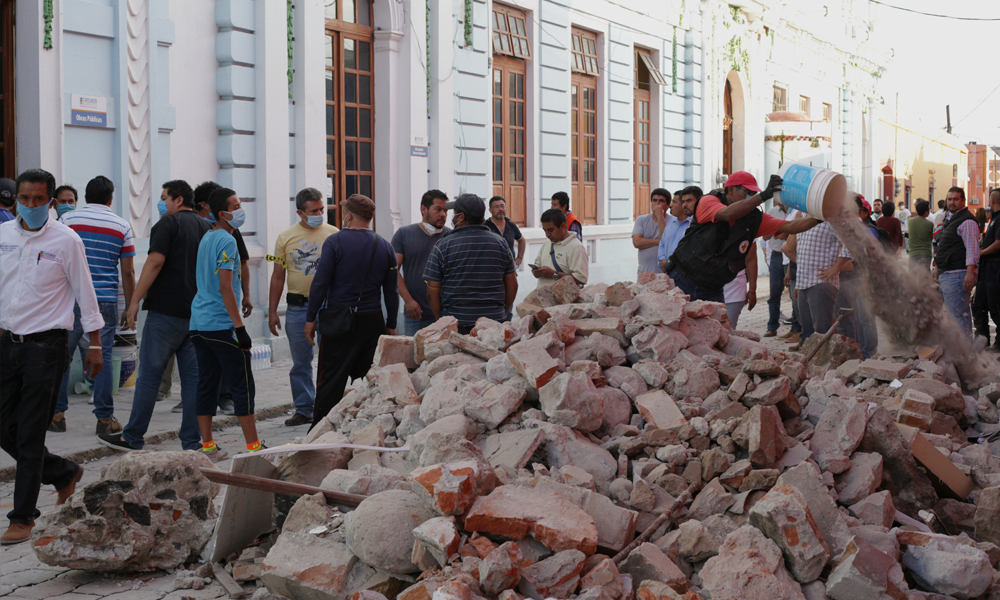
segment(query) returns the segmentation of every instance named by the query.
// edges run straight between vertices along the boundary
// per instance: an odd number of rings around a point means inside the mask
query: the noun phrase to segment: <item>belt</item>
[[[6,329],[1,336],[14,343],[23,343],[31,341],[42,341],[56,337],[63,337],[68,335],[67,330],[51,330],[29,334],[15,334]]]
[[[292,293],[286,293],[286,304],[294,306],[308,306],[308,298],[304,295]]]

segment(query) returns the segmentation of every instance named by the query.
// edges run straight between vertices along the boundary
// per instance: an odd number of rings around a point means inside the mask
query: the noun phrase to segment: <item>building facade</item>
[[[970,142],[966,147],[968,154],[968,179],[967,197],[969,205],[984,208],[989,208],[989,193],[998,187],[998,174],[1000,174],[1000,155],[998,151],[999,147],[991,147],[987,145]]]
[[[301,187],[317,187],[330,197],[330,222],[340,224],[339,200],[356,191],[373,197],[377,206],[375,229],[387,238],[399,227],[420,220],[419,197],[428,189],[505,196],[510,217],[522,227],[531,261],[545,239],[538,220],[555,191],[569,192],[574,214],[583,222],[593,281],[616,281],[635,273],[636,253],[630,238],[634,218],[649,211],[649,190],[697,184],[709,190],[735,170],[749,170],[761,180],[775,170],[766,115],[774,112],[779,83],[820,128],[833,169],[842,170],[858,189],[874,188],[878,180],[869,176],[878,68],[856,30],[872,31],[859,7],[843,8],[819,19],[799,3],[782,3],[675,0],[637,4],[590,0],[14,0],[0,9],[1,109],[5,114],[0,160],[5,176],[30,167],[46,167],[62,182],[81,186],[98,173],[110,177],[117,187],[115,210],[132,223],[141,255],[156,217],[155,206],[161,184],[170,179],[213,180],[237,190],[249,215],[243,230],[251,255],[251,296],[258,307],[266,306],[269,270],[264,259],[280,232],[295,220],[293,196]],[[536,285],[526,268],[519,275],[522,297]],[[251,332],[264,335],[262,309],[251,318]]]
[[[904,205],[912,211],[917,200],[922,198],[931,202],[932,210],[937,210],[937,201],[945,199],[949,187],[960,187],[969,192],[969,152],[958,138],[941,130],[883,115],[879,123],[879,159],[881,178],[877,197],[895,201],[897,206]]]

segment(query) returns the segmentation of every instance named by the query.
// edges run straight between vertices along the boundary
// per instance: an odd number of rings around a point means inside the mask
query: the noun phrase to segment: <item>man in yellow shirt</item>
[[[588,282],[589,258],[585,246],[578,240],[577,236],[568,229],[566,217],[560,209],[548,209],[541,215],[541,224],[548,240],[543,244],[535,261],[531,266],[533,275],[538,279],[537,288],[550,285],[562,277],[572,277],[581,287]]]
[[[296,208],[300,221],[278,235],[275,246],[274,255],[266,257],[275,264],[270,284],[268,321],[271,333],[276,336],[281,328],[278,308],[287,277],[288,291],[286,298],[286,331],[293,360],[293,366],[289,374],[295,414],[284,422],[286,426],[309,425],[312,421],[315,393],[312,368],[313,346],[308,343],[304,333],[309,292],[325,240],[339,229],[326,223],[326,204],[321,193],[316,188],[305,188],[296,195]]]

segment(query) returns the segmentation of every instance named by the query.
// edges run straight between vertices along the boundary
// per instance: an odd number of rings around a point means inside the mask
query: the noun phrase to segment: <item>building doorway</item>
[[[374,41],[373,14],[371,0],[325,0],[326,28],[325,60],[327,173],[332,182],[331,203],[328,207],[328,222],[340,227],[343,219],[340,201],[356,193],[365,195],[374,200],[373,168],[374,142]]]
[[[727,176],[732,174],[733,132],[733,117],[732,86],[728,78],[725,84],[724,101],[723,144],[723,164],[722,166],[723,174]]]
[[[16,118],[15,113],[14,78],[14,40],[14,2],[2,2],[0,6],[0,177],[17,178],[15,150],[16,146],[15,127]]]

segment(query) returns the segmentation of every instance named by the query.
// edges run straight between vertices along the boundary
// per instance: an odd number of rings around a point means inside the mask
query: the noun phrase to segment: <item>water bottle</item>
[[[259,346],[252,346],[251,351],[251,371],[257,371],[259,363]]]
[[[267,369],[271,367],[271,347],[268,345],[264,345],[264,358],[262,368]]]

